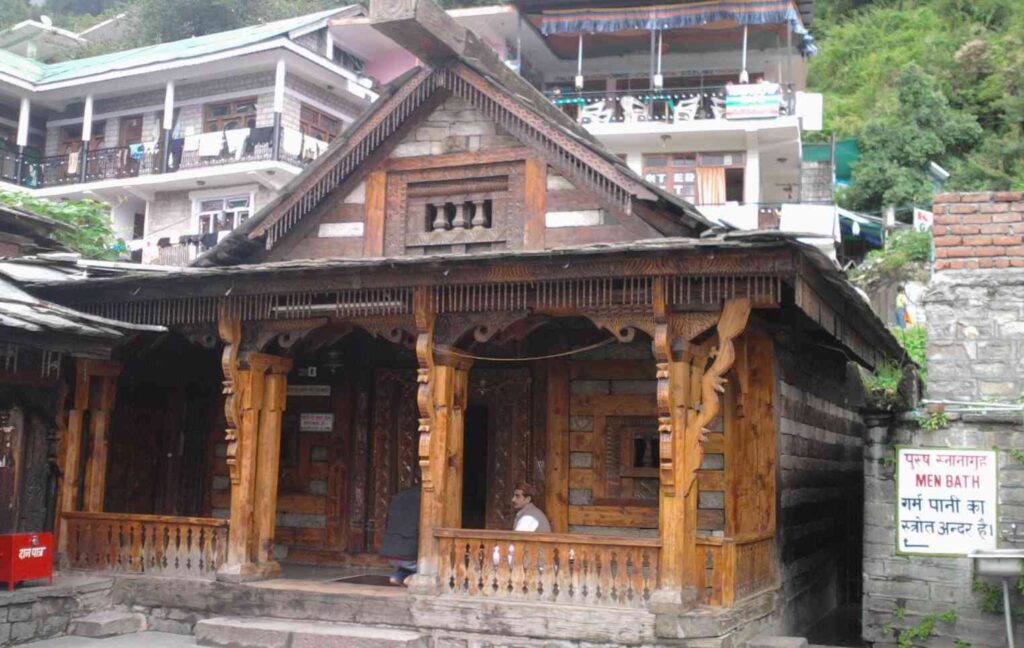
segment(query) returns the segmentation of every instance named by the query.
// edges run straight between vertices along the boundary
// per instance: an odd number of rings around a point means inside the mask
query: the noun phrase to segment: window
[[[365,64],[363,60],[335,46],[333,52],[332,59],[341,66],[357,73],[362,73],[364,69]]]
[[[203,235],[230,231],[249,218],[251,211],[251,195],[220,198],[213,198],[200,200],[198,206],[198,217],[199,233]]]
[[[204,132],[213,132],[221,130],[229,130],[241,128],[255,128],[257,111],[256,99],[252,97],[204,106]]]
[[[694,204],[719,204],[725,202],[743,200],[745,154],[740,152],[732,153],[711,152],[707,153],[688,153],[643,155],[642,167],[644,179]]]
[[[325,142],[330,142],[342,131],[342,121],[306,104],[302,104],[300,112],[300,129],[302,133]]]

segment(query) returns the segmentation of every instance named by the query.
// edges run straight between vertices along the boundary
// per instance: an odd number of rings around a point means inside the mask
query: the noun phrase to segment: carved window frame
[[[385,239],[385,255],[390,256],[429,254],[436,251],[455,252],[468,252],[475,245],[488,245],[490,249],[522,249],[525,206],[525,158],[502,162],[474,163],[471,159],[464,163],[445,167],[389,171],[387,175]],[[419,232],[409,226],[419,214],[410,214],[410,202],[417,204],[423,200],[409,197],[409,186],[414,184],[452,182],[454,197],[482,194],[493,191],[493,178],[507,178],[507,190],[492,199],[490,227],[470,229]],[[473,184],[479,184],[481,191],[475,191]]]

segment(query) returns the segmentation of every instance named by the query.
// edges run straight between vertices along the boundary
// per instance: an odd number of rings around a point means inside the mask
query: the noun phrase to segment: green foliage
[[[952,173],[945,190],[1024,190],[1024,3],[1016,0],[818,0],[815,29],[822,52],[809,63],[809,87],[825,94],[825,133],[859,137],[863,158],[854,173],[854,185],[840,197],[848,207],[876,212],[884,204],[926,203],[932,191],[922,169],[929,160],[941,165]]]
[[[874,371],[864,377],[864,386],[867,398],[874,406],[884,409],[890,409],[900,401],[899,392],[899,387],[903,377],[903,368],[897,361],[890,359],[885,359],[877,365]]]
[[[950,425],[948,419],[946,412],[934,412],[926,416],[918,417],[917,422],[920,428],[929,431],[933,431],[946,428]]]
[[[981,611],[988,614],[1001,614],[1003,611],[1003,599],[1001,587],[976,579],[972,581],[971,591],[979,595],[977,600],[978,606]]]
[[[903,329],[895,327],[890,330],[906,351],[908,356],[919,368],[918,372],[922,381],[927,384],[928,361],[927,354],[927,328],[922,325],[914,325]]]
[[[954,643],[954,648],[971,648],[972,644],[971,643],[961,639],[956,639]]]
[[[1012,448],[1008,450],[1008,452],[1011,458],[1020,463],[1024,463],[1024,450],[1017,448]],[[1024,579],[1022,579],[1022,583],[1024,583]]]
[[[53,236],[63,244],[89,258],[112,260],[119,258],[114,248],[115,240],[111,227],[108,207],[102,203],[91,200],[69,200],[57,201],[35,198],[23,193],[0,192],[0,202],[24,208],[41,215],[46,216],[73,226],[72,231],[56,231]]]
[[[850,279],[862,287],[881,280],[910,280],[921,274],[930,260],[932,244],[932,236],[930,232],[921,232],[911,229],[895,231],[887,237],[884,248],[870,251],[862,263],[850,272]]]
[[[889,626],[888,632],[896,635],[897,645],[901,648],[912,648],[915,640],[923,642],[931,638],[936,625],[940,622],[951,624],[955,623],[957,618],[955,608],[942,613],[931,614],[924,616],[919,624],[910,628],[900,629]],[[906,610],[898,607],[893,613],[899,620],[904,620],[906,616]]]

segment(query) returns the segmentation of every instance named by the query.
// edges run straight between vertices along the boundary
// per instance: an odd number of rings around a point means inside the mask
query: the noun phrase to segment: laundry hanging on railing
[[[199,136],[198,156],[202,157],[216,157],[220,155],[225,141],[225,135],[223,131],[214,131],[216,132],[205,133]]]
[[[228,152],[231,155],[237,160],[241,160],[246,150],[246,144],[251,132],[251,128],[241,128],[224,131],[224,136],[226,140]]]
[[[602,33],[632,30],[658,30],[705,26],[709,23],[731,20],[740,26],[775,24],[787,24],[792,32],[799,37],[798,48],[802,55],[809,57],[818,53],[813,37],[804,26],[797,8],[791,0],[712,0],[686,4],[669,4],[628,7],[543,10],[541,30],[544,35],[578,33]]]

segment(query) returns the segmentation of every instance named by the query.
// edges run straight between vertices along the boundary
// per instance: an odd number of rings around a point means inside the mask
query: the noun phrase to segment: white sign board
[[[298,384],[287,386],[287,396],[316,396],[325,397],[330,396],[331,390],[331,385],[304,385]]]
[[[932,212],[918,208],[915,208],[913,212],[913,226],[918,231],[931,231],[934,223],[934,214]]]
[[[300,416],[300,432],[331,432],[333,429],[334,415],[330,413],[302,413]]]
[[[997,519],[997,457],[995,451],[919,448],[897,448],[897,502],[896,525],[897,553],[960,556],[976,549],[995,549],[997,542],[995,531]]]

